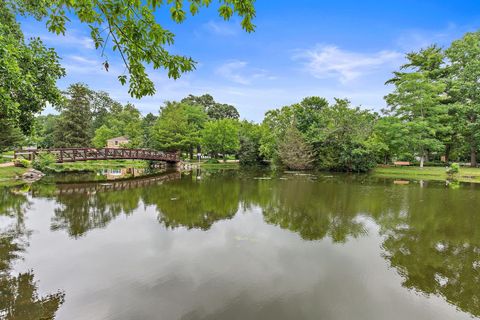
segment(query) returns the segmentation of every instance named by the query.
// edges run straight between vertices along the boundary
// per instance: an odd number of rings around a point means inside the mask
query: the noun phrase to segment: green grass
[[[140,168],[144,168],[148,167],[148,162],[139,160],[93,160],[91,161],[78,162],[66,163],[57,163],[50,166],[55,172],[64,172],[87,171],[94,171],[105,168],[123,168],[127,167]]]
[[[15,167],[0,167],[0,187],[11,186],[12,186],[24,183],[23,182],[19,177],[28,170],[27,168]]]
[[[379,177],[394,178],[411,179],[434,180],[445,180],[449,178],[444,167],[427,167],[421,168],[408,166],[410,167],[379,167],[373,170],[372,174]],[[475,168],[461,167],[459,173],[455,175],[455,179],[462,182],[471,182],[480,183],[480,168]]]

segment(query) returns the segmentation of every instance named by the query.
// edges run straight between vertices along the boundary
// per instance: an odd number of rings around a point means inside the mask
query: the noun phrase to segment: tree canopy
[[[46,48],[39,38],[34,38],[29,41],[25,40],[19,24],[15,21],[15,16],[4,1],[0,1],[0,66],[0,121],[0,126],[4,125],[21,128],[23,132],[27,134],[31,131],[34,117],[37,113],[43,110],[48,102],[52,105],[60,105],[62,96],[55,82],[66,74],[59,62],[59,58],[53,49]]]

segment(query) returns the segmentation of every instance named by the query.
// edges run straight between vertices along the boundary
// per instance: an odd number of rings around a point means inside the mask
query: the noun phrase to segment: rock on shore
[[[42,172],[34,169],[30,169],[22,175],[22,179],[26,182],[30,183],[33,182],[40,180],[41,178],[45,176],[46,175]]]

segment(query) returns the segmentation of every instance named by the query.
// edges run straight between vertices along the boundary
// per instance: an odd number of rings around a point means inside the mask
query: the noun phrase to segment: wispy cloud
[[[258,68],[253,68],[249,67],[247,61],[238,60],[234,60],[225,63],[218,67],[215,71],[216,74],[228,80],[239,84],[246,85],[250,84],[253,80],[257,79],[272,80],[276,79],[276,77],[269,74],[266,70]]]
[[[56,47],[71,47],[75,48],[92,50],[96,48],[95,47],[92,38],[79,34],[76,30],[72,30],[63,35],[58,35],[48,32],[43,32],[40,34],[36,31],[35,33],[31,32],[26,32],[26,35],[28,38],[33,37],[40,37],[43,41],[49,45],[53,45]]]
[[[210,32],[216,35],[225,36],[229,36],[236,35],[238,31],[235,27],[237,25],[235,25],[231,22],[217,22],[212,20],[204,24],[204,28]]]
[[[390,65],[397,64],[403,55],[399,52],[386,50],[373,53],[370,54],[343,50],[333,45],[318,45],[311,49],[301,50],[296,50],[293,59],[302,61],[306,71],[316,78],[336,78],[343,83],[356,79],[364,75],[372,72],[384,65]]]
[[[94,58],[85,56],[77,55],[67,55],[64,59],[62,64],[65,68],[68,75],[84,75],[109,76],[113,73],[118,73],[118,70],[113,70],[113,66],[110,70],[111,72],[107,73],[102,63],[98,58]]]

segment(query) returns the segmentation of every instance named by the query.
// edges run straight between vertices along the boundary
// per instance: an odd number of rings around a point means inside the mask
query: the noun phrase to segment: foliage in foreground
[[[8,5],[2,0],[0,4],[0,63],[1,67],[0,74],[0,127],[7,126],[11,131],[20,128],[23,133],[30,133],[34,117],[37,113],[43,110],[48,102],[53,105],[61,103],[61,94],[56,85],[56,81],[65,75],[65,71],[60,65],[58,56],[53,49],[46,48],[39,38],[34,38],[29,41],[25,40],[21,29]]]
[[[118,56],[123,60],[124,66],[116,68],[127,71],[117,76],[121,84],[129,83],[129,92],[132,97],[138,98],[155,93],[155,85],[146,72],[146,66],[150,66],[154,69],[165,69],[169,77],[176,79],[186,72],[194,70],[196,64],[192,58],[171,53],[169,49],[174,43],[175,34],[159,24],[157,15],[159,11],[170,12],[171,19],[177,23],[182,23],[187,18],[188,12],[193,16],[198,13],[201,8],[209,6],[212,1],[188,1],[188,6],[183,0],[169,1],[158,1],[154,0],[144,1],[119,0],[113,1],[74,1],[56,0],[48,1],[6,0],[21,13],[33,15],[37,20],[46,20],[48,30],[58,35],[66,32],[71,15],[89,27],[91,37],[97,50],[101,51],[101,55],[105,58],[104,66],[107,72],[110,66],[106,51],[118,52]],[[248,32],[253,32],[255,27],[252,22],[255,15],[254,0],[219,0],[218,14],[227,21],[234,15],[240,16],[242,28]]]

